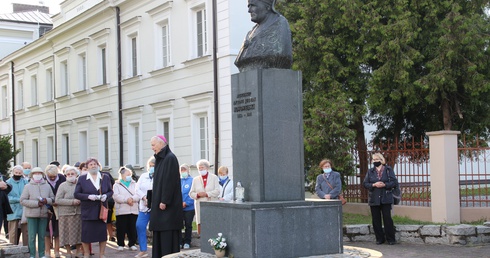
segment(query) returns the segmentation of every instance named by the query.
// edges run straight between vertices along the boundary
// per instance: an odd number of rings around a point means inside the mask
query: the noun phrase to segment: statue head
[[[276,1],[277,0],[248,0],[248,11],[251,15],[251,21],[259,24],[263,22],[266,18],[272,14],[278,12],[274,9],[274,5]]]

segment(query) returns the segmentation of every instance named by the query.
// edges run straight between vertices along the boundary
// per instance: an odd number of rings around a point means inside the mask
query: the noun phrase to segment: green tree
[[[14,157],[21,151],[19,150],[14,150],[13,146],[11,143],[12,135],[7,135],[9,136],[0,136],[0,172],[4,175],[6,175],[11,166],[10,162],[11,162]]]
[[[366,149],[365,143],[363,117],[367,112],[365,103],[367,94],[367,88],[371,71],[367,65],[376,46],[375,42],[370,43],[365,40],[375,22],[372,16],[371,6],[362,1],[350,0],[287,0],[279,3],[278,8],[287,18],[290,24],[293,38],[293,69],[301,70],[303,74],[305,165],[310,168],[316,168],[320,160],[324,158],[330,158],[334,164],[336,169],[346,175],[355,171],[351,153],[353,146],[357,143],[358,148]],[[313,170],[308,179],[313,180],[320,170]],[[367,170],[367,164],[360,164],[362,170]],[[359,159],[364,163],[366,159]]]
[[[428,131],[441,130],[457,130],[467,133],[488,137],[488,126],[490,122],[490,66],[490,59],[488,46],[490,41],[490,25],[488,15],[483,11],[489,7],[489,1],[471,1],[453,0],[431,1],[426,0],[416,1],[378,1],[381,20],[378,28],[380,43],[376,50],[376,63],[373,63],[373,77],[370,83],[368,102],[371,115],[371,121],[378,126],[377,137],[384,138],[419,137]]]

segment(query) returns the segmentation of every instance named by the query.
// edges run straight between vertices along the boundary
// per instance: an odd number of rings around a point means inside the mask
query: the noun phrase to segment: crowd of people
[[[92,253],[91,243],[99,242],[99,258],[105,258],[105,250],[108,239],[117,243],[117,250],[122,251],[126,250],[139,251],[134,257],[148,257],[147,228],[153,232],[153,247],[151,256],[159,257],[191,247],[192,224],[195,218],[200,230],[199,202],[217,200],[233,201],[233,183],[228,176],[228,170],[225,166],[218,169],[219,177],[209,172],[210,166],[208,160],[199,160],[196,165],[200,174],[193,178],[190,173],[192,168],[186,164],[180,164],[170,149],[164,136],[159,135],[151,138],[151,147],[154,153],[147,162],[146,172],[137,177],[133,167],[129,165],[120,167],[116,180],[108,171],[101,171],[102,167],[96,158],[90,158],[85,162],[62,166],[55,160],[44,168],[33,167],[27,162],[12,167],[9,179],[0,176],[0,203],[1,207],[0,226],[5,218],[8,222],[8,236],[10,243],[17,245],[21,243],[29,248],[30,257],[50,257],[53,248],[55,257],[61,257],[60,246],[66,249],[65,257],[90,257]],[[115,216],[116,238],[112,233]]]

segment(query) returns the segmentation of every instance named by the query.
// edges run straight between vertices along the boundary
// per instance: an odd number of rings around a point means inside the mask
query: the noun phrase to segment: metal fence
[[[359,157],[366,157],[370,165],[372,153],[381,152],[385,158],[387,163],[394,169],[400,184],[403,196],[401,205],[429,207],[431,202],[430,180],[429,157],[429,144],[428,139],[421,138],[418,142],[414,139],[401,141],[386,142],[368,145],[367,155],[362,155],[357,151],[353,151],[353,156],[355,164],[360,164]],[[490,207],[490,169],[490,147],[476,140],[468,141],[463,134],[459,141],[460,146],[458,149],[459,157],[460,191],[460,203],[461,207]],[[363,171],[358,167],[355,175],[346,177],[346,182],[347,186],[344,190],[344,196],[351,202],[367,202],[367,190],[362,187],[362,182],[367,171]]]

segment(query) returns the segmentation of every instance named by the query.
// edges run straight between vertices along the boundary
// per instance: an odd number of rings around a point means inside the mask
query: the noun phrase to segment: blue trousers
[[[48,218],[27,218],[28,230],[28,245],[29,249],[30,257],[36,257],[36,234],[38,238],[38,251],[39,257],[45,256],[45,237],[46,229],[48,222]]]
[[[138,240],[140,248],[140,251],[145,252],[143,251],[147,251],[147,226],[149,222],[150,218],[150,213],[148,212],[141,212],[140,210],[136,223],[136,227]]]

